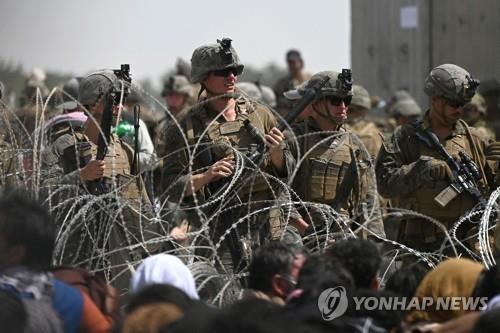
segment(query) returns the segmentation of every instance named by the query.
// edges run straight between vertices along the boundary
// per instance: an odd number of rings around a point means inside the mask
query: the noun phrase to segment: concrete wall
[[[474,77],[481,79],[494,77],[500,80],[500,1],[495,0],[351,0],[352,30],[351,39],[353,76],[356,82],[365,86],[372,93],[387,99],[396,89],[407,88],[424,109],[428,107],[428,101],[422,90],[424,80],[431,68],[443,63],[454,63],[463,67],[470,71]],[[410,13],[403,22],[411,27],[405,28],[401,27],[401,11],[403,7],[416,7],[417,14],[416,25],[412,25],[414,16]]]

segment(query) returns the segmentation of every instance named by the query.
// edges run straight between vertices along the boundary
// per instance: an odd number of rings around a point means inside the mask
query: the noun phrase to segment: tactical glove
[[[428,157],[421,157],[417,162],[415,166],[417,169],[417,176],[421,181],[430,182],[441,180],[452,180],[452,172],[451,170],[445,161],[440,160]]]

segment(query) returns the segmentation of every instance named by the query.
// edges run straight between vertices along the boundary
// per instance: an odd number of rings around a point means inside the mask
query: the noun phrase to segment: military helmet
[[[191,85],[187,78],[183,75],[173,75],[168,78],[165,82],[162,92],[162,96],[164,97],[170,94],[175,93],[186,95],[187,97],[191,97],[193,92]]]
[[[101,70],[90,74],[87,76],[80,82],[78,94],[78,98],[79,102],[83,105],[93,105],[103,96],[108,93],[113,92],[117,93],[121,91],[121,85],[120,81],[117,77],[112,70]]]
[[[343,98],[350,96],[353,96],[352,82],[350,72],[350,70],[344,70],[340,73],[333,71],[323,71],[315,74],[307,81],[303,83],[295,89],[285,92],[284,95],[287,99],[293,100],[301,98],[305,94],[307,90],[313,88],[321,81],[328,78],[327,82],[321,89],[315,99],[320,99],[325,97],[332,96]]]
[[[242,73],[244,66],[240,61],[238,56],[231,44],[232,40],[228,38],[224,38],[221,40],[217,40],[217,44],[204,45],[197,48],[193,53],[191,60],[191,79],[193,83],[200,83],[206,76],[209,72],[231,68],[236,68],[240,74]]]
[[[278,105],[277,104],[276,96],[272,88],[269,87],[264,85],[259,85],[261,90],[262,96],[263,101],[267,104],[273,108],[274,108]]]
[[[474,95],[476,90],[479,85],[479,81],[472,78],[472,76],[465,69],[453,64],[443,64],[433,69],[425,80],[424,91],[428,96],[435,96],[442,97],[451,102],[462,104],[464,104],[470,101]]]
[[[410,117],[420,116],[422,113],[422,111],[419,105],[412,99],[414,98],[407,98],[398,101],[392,105],[390,110],[390,114],[394,116],[399,115],[403,116]]]
[[[252,99],[252,100],[261,101],[263,100],[263,96],[261,91],[257,85],[255,83],[251,82],[240,82],[236,84],[236,88],[242,92],[246,96]]]
[[[351,105],[355,105],[366,109],[370,109],[371,107],[371,101],[370,96],[367,90],[361,86],[359,85],[353,85],[353,94],[351,102]]]
[[[477,93],[476,93],[470,102],[465,105],[465,108],[470,107],[475,107],[481,114],[486,115],[487,107],[486,102],[484,98],[481,94]]]
[[[75,77],[65,82],[62,88],[62,103],[58,104],[56,108],[67,110],[71,110],[76,109],[78,105],[77,103],[79,91],[79,85],[83,78],[81,77]]]

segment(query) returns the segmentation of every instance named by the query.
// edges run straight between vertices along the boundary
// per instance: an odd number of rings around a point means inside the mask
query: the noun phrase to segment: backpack
[[[110,318],[115,322],[119,319],[118,308],[118,294],[116,289],[105,282],[104,279],[82,268],[67,266],[60,266],[52,269],[54,276],[58,279],[74,287],[89,296],[96,306],[106,317]]]

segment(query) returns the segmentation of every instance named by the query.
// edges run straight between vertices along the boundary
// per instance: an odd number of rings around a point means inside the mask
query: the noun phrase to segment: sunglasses
[[[459,108],[464,107],[466,103],[462,102],[452,101],[445,99],[446,104],[452,107],[453,108]]]
[[[334,96],[329,96],[325,98],[333,105],[336,106],[340,106],[343,101],[345,106],[349,106],[351,102],[352,98],[352,96],[344,97],[346,98],[341,98]]]
[[[220,70],[216,70],[212,72],[215,76],[222,77],[227,77],[231,73],[235,76],[241,75],[242,71],[241,67],[232,67],[224,69]]]

